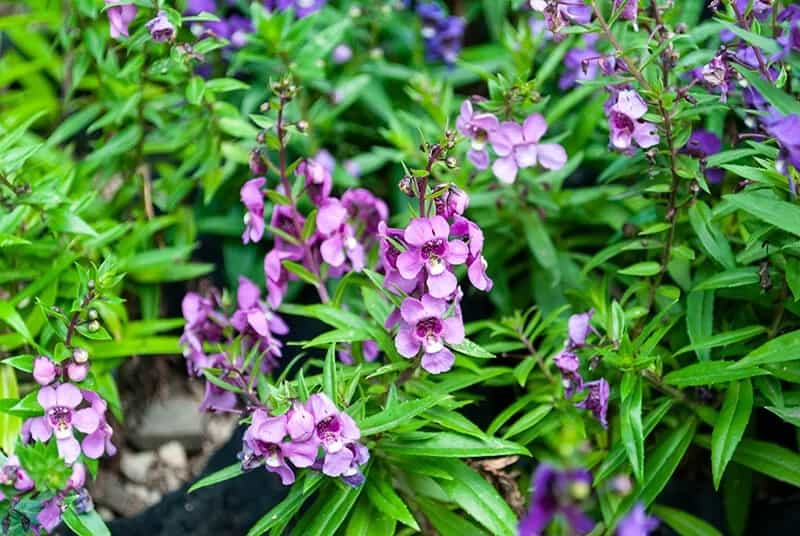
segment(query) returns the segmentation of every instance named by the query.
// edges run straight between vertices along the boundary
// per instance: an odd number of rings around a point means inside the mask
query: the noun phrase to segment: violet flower
[[[565,71],[559,79],[559,88],[565,90],[574,87],[581,81],[592,80],[597,77],[600,66],[599,62],[601,55],[591,47],[585,48],[574,48],[569,50],[564,58]]]
[[[74,435],[73,427],[84,433],[89,434],[97,430],[100,420],[98,413],[92,407],[76,410],[83,399],[80,389],[71,384],[65,383],[55,387],[47,386],[41,388],[37,396],[37,400],[46,413],[43,417],[36,417],[31,419],[30,434],[35,441],[47,441],[55,434],[59,456],[70,464],[77,460],[81,452],[81,447]]]
[[[461,319],[456,316],[444,317],[447,310],[447,302],[425,294],[420,301],[415,298],[407,298],[401,303],[400,311],[403,322],[395,338],[395,346],[399,354],[407,358],[416,357],[420,350],[423,349],[422,367],[430,373],[436,374],[448,371],[453,366],[454,356],[450,350],[444,346],[445,342],[449,344],[460,344],[464,339],[464,328]]]
[[[491,290],[493,286],[493,281],[488,276],[486,272],[488,264],[482,253],[484,241],[483,232],[477,224],[461,216],[455,215],[453,223],[451,227],[451,234],[455,237],[459,237],[467,240],[468,248],[468,254],[466,262],[468,268],[467,272],[468,278],[472,285],[479,290],[487,292]]]
[[[385,272],[384,279],[384,284],[387,290],[396,294],[407,294],[413,291],[417,287],[421,273],[417,278],[407,279],[402,276],[397,266],[397,258],[409,247],[405,244],[404,233],[403,229],[389,228],[383,221],[379,226],[378,236],[380,239],[380,246],[379,246],[381,266]],[[397,247],[398,245],[404,248],[402,251]]]
[[[616,536],[646,536],[655,531],[659,524],[659,519],[647,515],[643,503],[637,503],[619,523],[616,530]]]
[[[427,274],[427,284],[429,293],[435,298],[444,298],[450,295],[455,291],[457,284],[457,279],[450,269],[451,265],[465,264],[469,251],[466,244],[459,240],[448,240],[450,232],[450,227],[446,220],[437,215],[430,218],[416,218],[411,221],[404,232],[404,238],[410,249],[400,254],[397,259],[397,266],[400,273],[405,279],[416,279],[417,275],[424,269]]]
[[[243,466],[246,470],[252,467],[252,459],[263,459],[265,467],[268,471],[278,474],[283,484],[288,485],[292,484],[295,480],[294,472],[286,461],[291,461],[296,467],[308,467],[313,463],[316,455],[316,446],[284,441],[288,433],[286,415],[270,417],[264,409],[257,409],[253,414],[252,423],[245,432],[243,440],[246,454],[253,458],[246,457],[243,461]]]
[[[308,410],[313,417],[315,424],[313,438],[317,440],[325,452],[321,471],[328,476],[353,476],[353,465],[359,466],[358,459],[364,459],[363,454],[354,445],[360,438],[360,431],[354,420],[347,413],[339,411],[328,397],[320,392],[310,396],[306,404]]]
[[[707,181],[714,184],[722,182],[724,175],[724,170],[720,168],[705,168],[705,160],[707,157],[720,152],[722,147],[720,138],[713,132],[701,129],[695,129],[691,135],[685,146],[679,152],[692,156],[701,160],[701,167],[704,171]]]
[[[337,64],[343,64],[349,62],[353,56],[353,51],[347,44],[341,43],[335,47],[332,52],[331,55],[333,62]]]
[[[280,335],[288,334],[288,327],[285,322],[264,303],[260,299],[260,290],[258,286],[246,277],[240,276],[238,281],[237,298],[238,307],[231,318],[231,325],[240,332],[245,332],[251,329],[261,337],[268,338],[274,333]]]
[[[447,219],[463,215],[469,204],[469,198],[467,194],[452,183],[438,185],[433,194],[438,194],[443,191],[440,195],[436,195],[433,200],[435,205],[436,214]]]
[[[468,158],[477,169],[487,169],[489,164],[489,155],[487,149],[487,144],[490,134],[494,132],[499,126],[499,121],[493,114],[487,113],[474,113],[471,101],[468,99],[462,103],[460,110],[460,114],[456,121],[456,126],[460,133],[471,140],[471,147],[467,154]]]
[[[302,18],[312,14],[318,11],[326,4],[327,0],[264,0],[264,6],[269,11],[281,11],[292,8],[298,18]]]
[[[133,4],[128,4],[124,5],[116,5],[108,8],[106,11],[110,25],[110,34],[112,38],[117,39],[123,36],[128,38],[129,34],[129,24],[135,19],[137,12],[137,7]],[[119,0],[105,0],[106,4],[114,3]]]
[[[796,170],[800,170],[800,116],[793,114],[784,117],[774,122],[766,128],[768,134],[776,139],[780,147],[780,151],[776,165],[777,170],[783,174],[789,176],[789,165],[793,166]]]
[[[199,411],[209,413],[219,413],[230,412],[236,410],[238,405],[238,399],[235,393],[209,381],[206,381],[204,395],[203,399],[198,407]]]
[[[259,242],[263,236],[265,228],[264,215],[264,200],[262,189],[267,179],[263,177],[259,177],[247,181],[242,187],[240,191],[241,200],[247,211],[244,217],[245,230],[242,236],[242,240],[244,244]]]
[[[499,180],[509,185],[516,180],[519,169],[535,166],[537,163],[546,169],[561,169],[567,161],[567,153],[562,146],[556,143],[538,143],[547,130],[547,123],[541,114],[531,114],[521,126],[516,123],[505,121],[489,137],[495,152],[499,157],[492,165],[492,170]]]
[[[46,356],[37,356],[34,360],[32,373],[36,382],[42,386],[50,385],[56,378],[58,374],[58,365]]]
[[[554,361],[561,373],[563,386],[565,393],[565,398],[570,399],[578,392],[583,389],[583,379],[578,371],[580,362],[578,356],[574,353],[568,350],[564,350],[555,357]]]
[[[541,463],[537,468],[533,476],[533,495],[528,513],[520,522],[518,529],[518,536],[540,536],[556,515],[560,515],[565,518],[573,533],[582,535],[591,531],[596,523],[583,513],[580,504],[589,494],[592,482],[592,475],[586,469],[559,470],[546,463]]]
[[[305,188],[308,195],[311,200],[315,205],[320,206],[330,195],[332,188],[332,181],[330,168],[315,158],[303,160],[297,167],[295,175],[305,177]]]
[[[568,321],[568,348],[575,348],[585,346],[586,339],[593,328],[591,326],[590,321],[594,313],[594,309],[590,309],[588,312],[571,315]]]
[[[454,64],[460,51],[465,27],[465,23],[462,18],[454,16],[447,16],[443,9],[436,3],[422,3],[417,6],[417,13],[420,18],[422,26],[422,34],[426,49],[426,58],[430,61],[442,61],[449,65]]]
[[[157,42],[167,42],[172,40],[175,35],[175,28],[169,20],[166,11],[159,11],[156,17],[147,22],[146,27],[150,34],[152,39]]]
[[[638,15],[638,0],[613,0],[613,8],[615,12],[624,4],[621,11],[620,16],[621,19],[633,21],[635,26]]]
[[[631,151],[633,141],[643,148],[648,148],[659,143],[659,136],[655,125],[640,119],[647,113],[647,106],[635,90],[623,90],[618,93],[616,102],[611,108],[608,115],[608,119],[611,141],[611,145],[615,148],[625,152]]]
[[[0,485],[8,486],[12,486],[17,490],[23,492],[31,490],[35,487],[35,483],[29,476],[25,470],[21,467],[19,459],[14,455],[10,455],[6,460],[0,472]],[[0,494],[0,500],[4,499],[2,492]]]
[[[577,408],[590,410],[603,427],[607,429],[607,418],[608,402],[610,387],[606,380],[601,378],[600,380],[593,381],[585,383],[583,387],[590,391],[584,400],[576,404]]]
[[[366,244],[372,244],[377,235],[380,224],[388,219],[388,208],[385,202],[377,197],[368,190],[361,188],[355,188],[346,190],[341,198],[341,204],[347,211],[349,220],[355,224],[362,232],[361,240]]]
[[[564,37],[557,32],[564,27],[574,23],[579,24],[587,24],[591,21],[592,11],[591,6],[585,5],[582,0],[529,0],[530,7],[534,10],[543,13],[548,29],[554,34],[554,39],[558,40]]]
[[[187,3],[185,13],[188,15],[196,15],[202,12],[213,13],[216,11],[216,6],[214,0],[188,0]]]
[[[318,231],[322,236],[323,240],[320,246],[320,253],[324,261],[335,268],[343,266],[348,259],[353,271],[359,272],[365,267],[365,254],[363,245],[356,237],[355,229],[348,222],[348,212],[339,199],[329,197],[319,209],[316,222]]]
[[[98,459],[105,454],[109,456],[114,456],[118,450],[112,442],[113,430],[106,420],[107,404],[97,393],[89,390],[83,390],[82,393],[85,400],[87,401],[98,416],[98,425],[95,431],[88,434],[82,441],[82,450],[87,457],[93,459]]]

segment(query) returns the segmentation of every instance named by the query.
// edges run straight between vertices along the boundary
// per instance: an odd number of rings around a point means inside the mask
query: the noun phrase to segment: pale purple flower
[[[492,166],[493,171],[500,181],[509,184],[515,181],[519,169],[535,166],[537,163],[546,169],[551,170],[560,169],[567,162],[567,155],[562,145],[551,143],[538,143],[546,131],[548,126],[542,114],[531,114],[522,125],[512,122],[504,122],[500,124],[499,128],[490,135],[490,141],[495,152],[499,157]]]
[[[724,170],[720,168],[705,168],[705,160],[707,157],[720,152],[722,147],[721,141],[719,137],[711,131],[700,129],[696,129],[692,133],[685,146],[679,151],[699,159],[706,178],[711,183],[721,183],[724,176]]]
[[[534,10],[543,13],[546,21],[547,27],[554,35],[554,39],[560,39],[563,37],[557,33],[564,27],[573,24],[587,24],[591,21],[592,9],[581,0],[529,0],[530,7]]]
[[[38,523],[47,533],[51,533],[61,522],[61,516],[64,508],[63,499],[57,495],[56,496],[42,503],[42,508],[36,517]]]
[[[43,386],[49,385],[51,383],[55,380],[58,374],[58,365],[46,356],[38,356],[34,359],[33,368],[33,375],[36,382]]]
[[[453,223],[450,230],[452,236],[461,238],[466,240],[468,245],[468,254],[466,262],[468,268],[467,272],[468,278],[472,285],[478,289],[487,292],[491,290],[493,286],[493,281],[488,276],[486,272],[488,264],[482,253],[484,241],[483,232],[477,224],[461,216],[455,215]]]
[[[235,393],[209,381],[206,381],[204,397],[198,408],[200,412],[216,413],[233,411],[238,407],[238,399]]]
[[[68,382],[55,387],[47,386],[41,388],[36,399],[45,411],[45,416],[33,418],[30,429],[31,436],[37,441],[47,441],[55,434],[59,455],[68,463],[72,463],[79,457],[81,450],[80,444],[74,436],[73,427],[84,433],[90,434],[98,429],[100,419],[95,409],[91,407],[78,410],[76,409],[83,399],[80,389]]]
[[[311,200],[315,205],[320,206],[330,195],[332,187],[331,167],[324,165],[322,160],[317,157],[313,159],[307,159],[302,161],[297,167],[296,174],[305,178],[305,188],[308,195]]]
[[[621,11],[620,16],[621,19],[633,21],[635,25],[637,19],[638,13],[638,0],[614,0],[613,7],[616,12],[624,2],[624,6]]]
[[[449,65],[454,64],[460,51],[465,27],[465,22],[462,18],[454,16],[447,16],[443,9],[436,3],[422,3],[417,6],[417,13],[420,18],[422,28],[421,32],[425,43],[426,51],[426,60],[431,61],[443,61]]]
[[[356,227],[363,230],[361,240],[370,244],[377,234],[380,224],[388,219],[388,208],[385,202],[377,197],[368,190],[361,188],[355,188],[346,190],[341,198],[341,204],[347,211],[349,220],[355,223]]]
[[[167,42],[173,40],[175,33],[175,28],[170,21],[165,11],[159,11],[156,17],[147,22],[146,27],[150,34],[152,39],[157,42]]]
[[[258,242],[264,235],[264,195],[261,190],[267,181],[265,177],[258,177],[245,182],[240,192],[242,203],[247,210],[244,216],[244,232],[242,235],[242,242],[248,244],[251,242]]]
[[[113,430],[106,418],[107,404],[97,393],[87,390],[83,390],[82,393],[85,400],[87,401],[98,416],[98,425],[95,431],[88,434],[82,441],[82,450],[87,457],[93,459],[97,459],[106,454],[113,457],[117,452],[117,448],[112,442]]]
[[[565,398],[570,399],[575,393],[580,392],[583,388],[583,379],[578,371],[580,362],[578,356],[569,350],[564,350],[555,357],[554,361],[561,373],[565,394]]]
[[[444,319],[447,308],[447,301],[425,294],[421,300],[414,298],[407,298],[401,303],[400,311],[403,322],[395,338],[395,346],[400,355],[407,358],[416,357],[419,352],[423,350],[422,367],[429,372],[436,374],[448,371],[453,366],[454,358],[452,352],[444,344],[460,344],[464,338],[464,327],[461,319],[454,315]]]
[[[358,272],[364,268],[365,254],[363,245],[356,237],[355,230],[348,222],[348,211],[341,201],[335,198],[328,198],[322,205],[317,214],[317,228],[323,239],[319,249],[323,260],[333,267],[340,267],[349,260],[353,270]]]
[[[216,342],[220,340],[223,327],[227,325],[227,320],[215,310],[215,300],[211,298],[202,296],[193,292],[188,292],[182,300],[182,312],[186,323],[180,342],[188,347],[187,351],[203,355],[203,342]],[[189,374],[195,374],[191,369]]]
[[[273,309],[277,309],[281,304],[284,296],[288,289],[288,271],[282,266],[282,260],[293,258],[293,254],[274,247],[264,258],[264,267],[266,283],[268,294],[268,302]]]
[[[21,467],[19,459],[14,455],[10,455],[6,460],[0,472],[0,485],[8,486],[12,486],[19,491],[28,491],[34,488],[35,484],[24,469]]]
[[[346,63],[351,60],[353,56],[353,52],[351,48],[347,45],[343,43],[338,44],[332,52],[332,58],[335,64],[341,64]]]
[[[612,147],[622,151],[630,151],[634,140],[641,148],[648,148],[659,143],[659,136],[655,124],[647,122],[640,119],[647,113],[647,106],[635,90],[624,90],[619,92],[616,102],[610,109],[608,120]]]
[[[313,417],[315,424],[313,437],[325,451],[322,467],[322,472],[329,476],[349,476],[353,474],[352,469],[354,464],[359,465],[356,459],[359,455],[358,448],[353,445],[360,439],[360,431],[354,420],[347,413],[339,411],[328,397],[320,392],[310,396],[306,404],[307,409]]]
[[[533,493],[529,510],[518,526],[518,536],[541,536],[556,515],[562,515],[569,525],[573,534],[582,535],[591,531],[595,524],[582,510],[581,503],[589,494],[592,482],[592,475],[586,469],[559,470],[546,463],[541,463],[537,468],[533,476]]]
[[[188,0],[185,13],[188,15],[195,15],[201,13],[201,12],[214,13],[216,9],[215,0]]]
[[[588,312],[571,315],[568,321],[568,332],[569,340],[568,347],[573,348],[585,346],[586,338],[592,330],[590,321],[594,313],[593,309],[586,311]]]
[[[364,480],[359,467],[369,461],[369,450],[363,445],[356,442],[352,442],[345,445],[344,448],[335,454],[329,454],[324,458],[322,469],[323,474],[334,477],[338,476],[342,477],[345,482],[354,487],[359,486]]]
[[[487,113],[474,113],[472,102],[468,99],[461,104],[460,113],[456,121],[456,126],[460,133],[471,140],[471,148],[468,152],[467,156],[476,168],[483,170],[488,168],[489,162],[489,155],[487,149],[487,144],[490,134],[494,132],[499,126],[499,121],[493,114]]]
[[[655,531],[659,524],[659,520],[653,516],[648,516],[642,503],[637,503],[619,523],[616,530],[616,536],[646,536]]]
[[[78,363],[74,361],[70,360],[66,367],[67,376],[70,381],[77,383],[84,381],[88,375],[89,367],[89,363]]]
[[[269,9],[283,10],[292,7],[298,18],[302,18],[312,14],[318,11],[326,4],[327,0],[265,0],[265,6]]]
[[[110,34],[112,38],[117,39],[123,36],[128,38],[129,34],[129,25],[136,18],[137,8],[134,4],[126,4],[109,7],[106,11],[110,25]],[[106,4],[114,3],[119,0],[105,0]]]
[[[288,334],[288,327],[282,319],[267,306],[260,298],[260,288],[245,276],[240,276],[238,281],[237,298],[238,307],[231,318],[231,325],[238,331],[243,333],[251,330],[261,337],[270,338],[272,333],[283,335]]]
[[[776,166],[778,171],[788,176],[789,174],[788,166],[792,165],[795,169],[800,170],[800,116],[793,114],[784,117],[774,122],[766,128],[768,134],[773,137],[778,141],[780,147],[780,151]]]
[[[404,230],[395,228],[389,228],[385,222],[380,222],[378,234],[380,241],[380,255],[381,265],[385,272],[384,283],[386,289],[396,294],[406,293],[407,294],[417,287],[419,281],[419,277],[411,279],[404,278],[397,267],[397,260],[401,253],[407,249],[404,238]],[[402,252],[397,246],[403,247]]]
[[[433,198],[435,206],[436,214],[443,217],[448,220],[456,216],[461,216],[466,210],[469,204],[469,197],[465,192],[452,183],[446,183],[438,186],[433,193],[437,195]],[[442,190],[444,193],[439,194]]]
[[[597,77],[601,55],[591,47],[585,48],[574,48],[569,50],[564,58],[564,62],[565,70],[559,80],[559,88],[565,90],[574,87],[581,81],[592,80]]]
[[[244,437],[245,451],[263,460],[267,470],[278,474],[283,484],[288,485],[292,484],[295,479],[294,472],[287,462],[291,461],[296,467],[307,467],[314,463],[316,456],[316,446],[312,444],[306,444],[284,441],[288,433],[286,415],[270,417],[264,409],[258,409],[253,413],[252,422],[245,432]]]
[[[608,382],[604,379],[588,382],[584,384],[584,390],[588,389],[588,394],[584,400],[576,404],[578,408],[590,410],[594,416],[601,424],[605,429],[608,425],[606,416],[608,407],[608,401],[610,388]]]
[[[427,274],[427,284],[429,293],[435,298],[444,298],[450,295],[455,291],[457,284],[457,279],[450,269],[451,265],[465,264],[469,252],[466,244],[460,240],[449,240],[450,227],[446,220],[437,215],[430,218],[415,218],[409,224],[404,233],[404,238],[409,249],[398,256],[397,261],[397,266],[400,273],[405,279],[415,279],[423,268]]]

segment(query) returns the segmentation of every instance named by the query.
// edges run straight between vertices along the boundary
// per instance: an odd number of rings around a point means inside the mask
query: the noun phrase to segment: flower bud
[[[157,16],[149,21],[146,26],[153,40],[157,42],[167,42],[173,40],[175,33],[175,28],[169,20],[165,11],[159,11]]]
[[[57,373],[57,369],[56,364],[47,357],[43,356],[38,356],[34,359],[33,370],[33,375],[36,382],[43,386],[50,384],[55,380]]]
[[[96,284],[94,280],[92,279],[90,279],[87,283],[87,287],[89,290],[93,290],[94,289]]]
[[[456,158],[452,157],[448,157],[445,161],[446,165],[449,169],[454,169],[458,166]]]
[[[87,327],[89,331],[93,333],[98,331],[101,327],[99,321],[97,320],[93,320],[89,322]]]
[[[302,133],[307,131],[309,127],[309,123],[305,120],[301,120],[297,121],[296,126],[297,130]]]
[[[413,177],[409,176],[405,176],[400,180],[398,184],[398,188],[401,192],[410,197],[415,197],[414,185],[414,181]]]
[[[67,365],[67,375],[71,381],[76,382],[80,382],[84,380],[87,376],[89,367],[87,363],[82,364],[71,362]]]
[[[249,165],[251,172],[255,175],[264,175],[267,171],[267,167],[260,150],[257,147],[251,150],[249,158]]]
[[[73,360],[78,363],[85,363],[89,360],[89,355],[87,350],[83,348],[74,348],[72,355]]]

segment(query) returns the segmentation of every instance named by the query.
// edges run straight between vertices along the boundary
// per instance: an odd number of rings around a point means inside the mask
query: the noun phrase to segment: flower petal
[[[65,383],[60,385],[56,389],[56,401],[57,405],[72,408],[76,407],[84,399],[79,388],[72,384]]]
[[[559,169],[563,167],[567,160],[567,155],[565,149],[560,144],[547,143],[538,145],[538,151],[539,163],[543,168],[551,170]]]
[[[443,349],[435,353],[426,353],[423,357],[421,363],[423,369],[433,374],[437,374],[449,371],[451,369],[454,362],[454,356],[451,351],[444,347]]]
[[[396,264],[401,276],[405,279],[412,279],[416,277],[423,265],[421,257],[418,250],[409,250],[400,254],[397,259]]]
[[[428,275],[427,283],[430,295],[436,298],[445,298],[451,295],[456,290],[457,284],[457,280],[455,276],[452,272],[446,270],[439,275]]]
[[[39,390],[37,396],[37,400],[42,407],[46,410],[51,407],[57,405],[56,389],[52,387],[44,387]]]
[[[534,143],[526,143],[515,146],[514,155],[515,159],[519,167],[523,168],[535,166],[537,161],[537,145]]]
[[[413,324],[426,317],[426,309],[422,301],[413,298],[407,298],[401,303],[401,307],[400,309],[403,320],[410,324]]]
[[[410,327],[403,327],[398,332],[394,340],[396,349],[401,356],[408,358],[415,357],[419,351],[421,344],[419,340],[414,336]]]
[[[407,243],[411,245],[420,247],[430,240],[434,239],[434,232],[430,220],[423,218],[415,218],[408,225],[404,232],[404,238]]]
[[[496,159],[492,166],[492,170],[497,178],[503,183],[510,184],[514,182],[516,178],[518,169],[517,163],[512,155],[511,155]]]
[[[79,443],[73,436],[71,436],[57,440],[57,447],[59,455],[66,463],[70,464],[77,460],[81,451]]]
[[[80,431],[88,434],[94,432],[98,428],[100,421],[100,417],[94,409],[90,408],[84,408],[73,413],[72,420],[72,424]]]
[[[544,118],[541,114],[536,113],[529,116],[524,121],[522,129],[525,142],[534,143],[538,142],[547,130],[548,126]]]

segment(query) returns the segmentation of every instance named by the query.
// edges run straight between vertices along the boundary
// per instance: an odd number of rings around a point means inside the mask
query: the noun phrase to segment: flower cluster
[[[460,306],[462,294],[454,270],[456,266],[466,265],[469,281],[480,290],[489,291],[493,285],[486,273],[487,262],[482,254],[483,234],[479,226],[463,216],[469,202],[465,193],[452,185],[444,184],[434,191],[434,216],[414,218],[404,230],[381,226],[380,233],[382,239],[381,257],[384,270],[386,287],[393,292],[406,296],[401,305],[387,320],[387,327],[400,326],[395,341],[396,350],[404,357],[413,358],[422,354],[421,366],[430,373],[441,373],[451,369],[455,356],[444,344],[459,344],[465,338]]]
[[[430,62],[441,61],[449,65],[455,64],[461,49],[463,36],[465,28],[465,21],[461,17],[453,16],[448,16],[442,7],[434,3],[422,3],[417,6],[417,11],[422,27],[421,33],[425,43],[426,57]]]
[[[584,391],[588,391],[586,396],[576,407],[590,410],[603,427],[607,427],[607,414],[610,389],[609,383],[603,378],[585,383],[579,371],[580,360],[575,350],[585,346],[587,337],[593,330],[590,321],[594,311],[572,315],[568,321],[568,336],[563,349],[555,358],[554,362],[561,372],[566,398],[571,398],[576,394]]]
[[[77,463],[72,466],[72,472],[66,483],[65,487],[57,492],[53,497],[43,502],[42,507],[36,517],[36,521],[32,528],[45,530],[49,534],[61,523],[62,515],[67,505],[67,498],[74,493],[75,497],[72,504],[77,513],[81,514],[89,511],[94,508],[93,502],[88,492],[84,487],[86,479],[86,468],[82,463]]]
[[[460,133],[471,140],[471,148],[468,154],[469,160],[479,169],[487,169],[490,159],[486,145],[487,139],[498,157],[492,165],[492,170],[500,181],[509,184],[515,181],[519,170],[538,165],[549,170],[561,169],[567,161],[566,150],[558,143],[539,143],[548,127],[544,117],[538,113],[528,116],[522,124],[509,121],[501,122],[493,115],[487,113],[475,114],[471,101],[467,100],[462,104],[456,124]]]
[[[359,442],[361,432],[354,420],[346,413],[339,410],[324,393],[312,394],[304,404],[296,400],[285,414],[274,416],[261,407],[253,412],[251,424],[245,432],[240,457],[243,469],[249,470],[262,465],[269,471],[278,474],[284,485],[291,485],[295,480],[294,469],[311,468],[331,477],[341,477],[343,481],[353,486],[359,486],[364,480],[360,467],[370,459],[368,449]]]
[[[648,148],[659,143],[659,137],[656,125],[642,119],[647,112],[647,105],[636,91],[628,89],[613,90],[606,106],[610,136],[610,144],[612,148],[628,154],[633,153],[633,141],[641,148]]]

